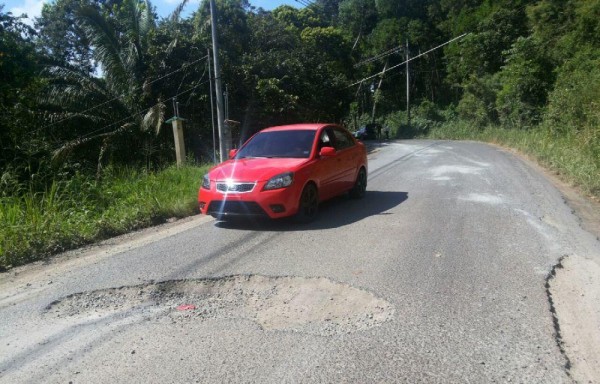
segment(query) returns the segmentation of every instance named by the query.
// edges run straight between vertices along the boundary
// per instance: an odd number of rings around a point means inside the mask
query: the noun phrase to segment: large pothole
[[[369,292],[324,278],[274,277],[255,275],[238,275],[220,278],[193,280],[178,280],[108,289],[74,294],[49,304],[45,315],[63,318],[100,318],[113,315],[126,316],[142,314],[147,320],[195,321],[242,318],[252,320],[265,330],[286,330],[327,335],[360,331],[379,325],[391,319],[394,312],[393,305]]]

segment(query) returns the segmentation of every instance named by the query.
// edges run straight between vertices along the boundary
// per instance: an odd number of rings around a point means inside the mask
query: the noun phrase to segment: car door
[[[354,185],[359,158],[360,154],[356,147],[356,143],[348,132],[340,128],[334,128],[333,133],[335,138],[334,145],[337,152],[339,172],[339,178],[336,187],[339,191],[344,191],[351,188]]]
[[[333,129],[328,127],[320,131],[317,146],[317,159],[316,164],[319,182],[319,195],[322,200],[324,200],[336,195],[343,177],[343,169],[340,165],[341,160],[338,153],[332,156],[320,156],[319,153],[323,147],[331,147],[335,149],[335,135]]]

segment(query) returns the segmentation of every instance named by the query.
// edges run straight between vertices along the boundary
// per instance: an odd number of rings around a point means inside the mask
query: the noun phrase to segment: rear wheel
[[[308,223],[314,220],[318,213],[318,207],[319,203],[318,196],[318,192],[316,186],[313,184],[307,184],[302,192],[299,203],[299,208],[297,213],[295,217],[296,221],[300,223]]]
[[[357,178],[353,187],[349,192],[350,197],[355,199],[359,199],[365,196],[366,192],[367,182],[367,176],[365,168],[361,168],[358,173]]]

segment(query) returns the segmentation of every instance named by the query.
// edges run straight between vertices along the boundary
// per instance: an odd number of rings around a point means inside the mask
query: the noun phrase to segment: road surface
[[[600,248],[597,238],[581,228],[578,220],[553,184],[533,167],[505,150],[479,143],[440,141],[396,141],[371,144],[367,197],[359,201],[341,198],[322,204],[318,221],[305,227],[288,222],[226,225],[200,215],[112,240],[0,275],[0,383],[258,382],[263,383],[332,382],[481,383],[567,383],[576,380],[597,380],[593,362],[599,350],[587,328],[598,328],[591,311],[582,326],[575,297],[585,295],[591,283],[582,276],[576,288],[560,274],[573,273],[585,263],[584,272],[599,268]]]

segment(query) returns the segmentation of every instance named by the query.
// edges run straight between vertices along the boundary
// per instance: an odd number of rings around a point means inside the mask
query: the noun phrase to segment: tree
[[[40,132],[38,119],[35,112],[36,106],[34,96],[42,84],[39,74],[44,57],[37,52],[33,43],[35,31],[27,25],[22,22],[20,17],[15,17],[10,13],[3,13],[3,6],[0,5],[0,171],[0,196],[6,188],[10,189],[18,184],[18,180],[31,180],[30,174],[37,172],[36,159],[41,156],[45,149],[45,140],[39,140]]]
[[[506,64],[498,74],[502,87],[498,92],[496,106],[500,121],[504,126],[520,128],[529,127],[539,123],[543,109],[547,102],[548,93],[554,81],[554,76],[551,62],[545,55],[545,50],[537,45],[534,39],[528,37],[517,39],[513,46],[506,54]]]
[[[83,6],[94,6],[94,3],[87,0],[56,0],[55,2],[49,3],[44,3],[41,15],[35,22],[35,26],[39,33],[36,40],[36,44],[39,49],[45,52],[55,65],[69,65],[83,72],[91,73],[96,69],[93,60],[91,47],[86,35],[76,19],[76,11]]]
[[[165,106],[161,100],[153,99],[148,77],[147,54],[149,36],[155,27],[152,7],[149,1],[124,0],[107,11],[93,6],[85,5],[77,9],[75,15],[77,22],[92,45],[94,57],[103,72],[103,78],[96,78],[68,65],[50,67],[48,71],[51,76],[48,92],[50,104],[64,111],[55,117],[60,121],[67,120],[69,125],[77,123],[90,128],[83,130],[78,130],[76,138],[61,146],[55,153],[55,159],[61,159],[71,151],[83,144],[91,142],[101,142],[98,159],[97,176],[101,175],[104,157],[117,136],[121,138],[122,149],[126,149],[125,156],[131,158],[130,149],[135,141],[135,130],[139,128],[143,133],[151,129],[159,132],[164,116]],[[111,13],[119,18],[115,22],[107,16]]]
[[[377,11],[375,5],[375,0],[346,0],[339,5],[339,15],[340,23],[349,33],[353,41],[352,50],[359,49],[359,43],[361,43],[364,37],[370,33],[377,23],[378,17]]]

